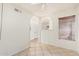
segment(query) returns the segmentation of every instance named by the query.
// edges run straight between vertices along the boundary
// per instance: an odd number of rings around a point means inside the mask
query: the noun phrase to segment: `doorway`
[[[33,16],[30,21],[30,40],[32,40],[36,39],[41,40],[40,36],[42,35],[40,34],[41,32],[40,20],[37,16]]]

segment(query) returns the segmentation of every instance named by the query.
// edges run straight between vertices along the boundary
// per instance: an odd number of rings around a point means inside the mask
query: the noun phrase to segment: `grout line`
[[[61,49],[62,48],[56,47],[52,45],[53,46],[39,42],[35,40],[34,41],[30,42],[30,47],[26,50],[25,51],[21,51],[21,52],[26,52],[24,53],[24,56],[25,54],[29,56],[47,56],[48,55],[48,56],[54,56],[54,55],[56,56],[58,56],[58,54],[59,54],[59,56],[63,56],[64,55],[64,56],[67,56],[67,55],[70,56],[70,55],[77,55],[75,52],[71,52],[72,51],[66,50],[66,49]],[[18,53],[14,55],[20,55],[21,56],[21,53]],[[55,55],[54,51],[56,51],[57,55]],[[68,51],[66,55],[64,54],[65,52]],[[32,49],[34,49],[32,50]],[[58,52],[58,51],[60,51]],[[59,53],[59,52],[61,52]],[[60,53],[62,53],[60,54]],[[31,50],[30,49],[31,49]],[[65,51],[64,51],[65,50]],[[72,54],[71,54],[72,53]]]

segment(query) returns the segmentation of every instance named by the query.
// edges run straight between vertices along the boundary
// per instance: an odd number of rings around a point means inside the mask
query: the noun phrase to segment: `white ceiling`
[[[34,4],[30,3],[25,3],[21,4],[16,4],[23,8],[25,8],[25,9],[30,11],[31,13],[36,14],[40,14],[40,15],[53,13],[56,12],[67,9],[71,9],[76,7],[79,6],[79,4],[77,3],[45,3],[47,4],[43,3]]]

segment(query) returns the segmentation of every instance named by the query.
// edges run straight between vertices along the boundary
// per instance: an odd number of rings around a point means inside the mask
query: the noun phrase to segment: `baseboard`
[[[44,41],[42,41],[42,43],[55,46],[59,48],[65,49],[73,51],[78,52],[78,51],[71,49],[65,48],[61,46],[58,46],[54,44],[48,43]]]
[[[14,55],[24,50],[29,48],[29,45],[19,50],[18,51],[11,54],[8,56],[16,56]]]

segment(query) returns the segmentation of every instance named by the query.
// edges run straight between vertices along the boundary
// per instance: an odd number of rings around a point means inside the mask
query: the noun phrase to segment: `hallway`
[[[54,3],[56,4],[52,3],[51,4],[49,3],[39,3],[35,4],[29,3],[30,4],[25,3],[21,4],[20,2],[20,4],[16,3],[12,4],[11,2],[11,4],[7,3],[1,3],[0,6],[0,56],[75,56],[79,55],[79,3],[75,4],[76,3],[67,3],[61,4],[63,3],[58,4],[60,3]]]
[[[14,55],[15,56],[78,56],[79,54],[77,52],[70,50],[62,48],[57,47],[50,45],[39,42],[39,40],[35,39],[30,42],[30,47],[29,48],[22,51]]]

